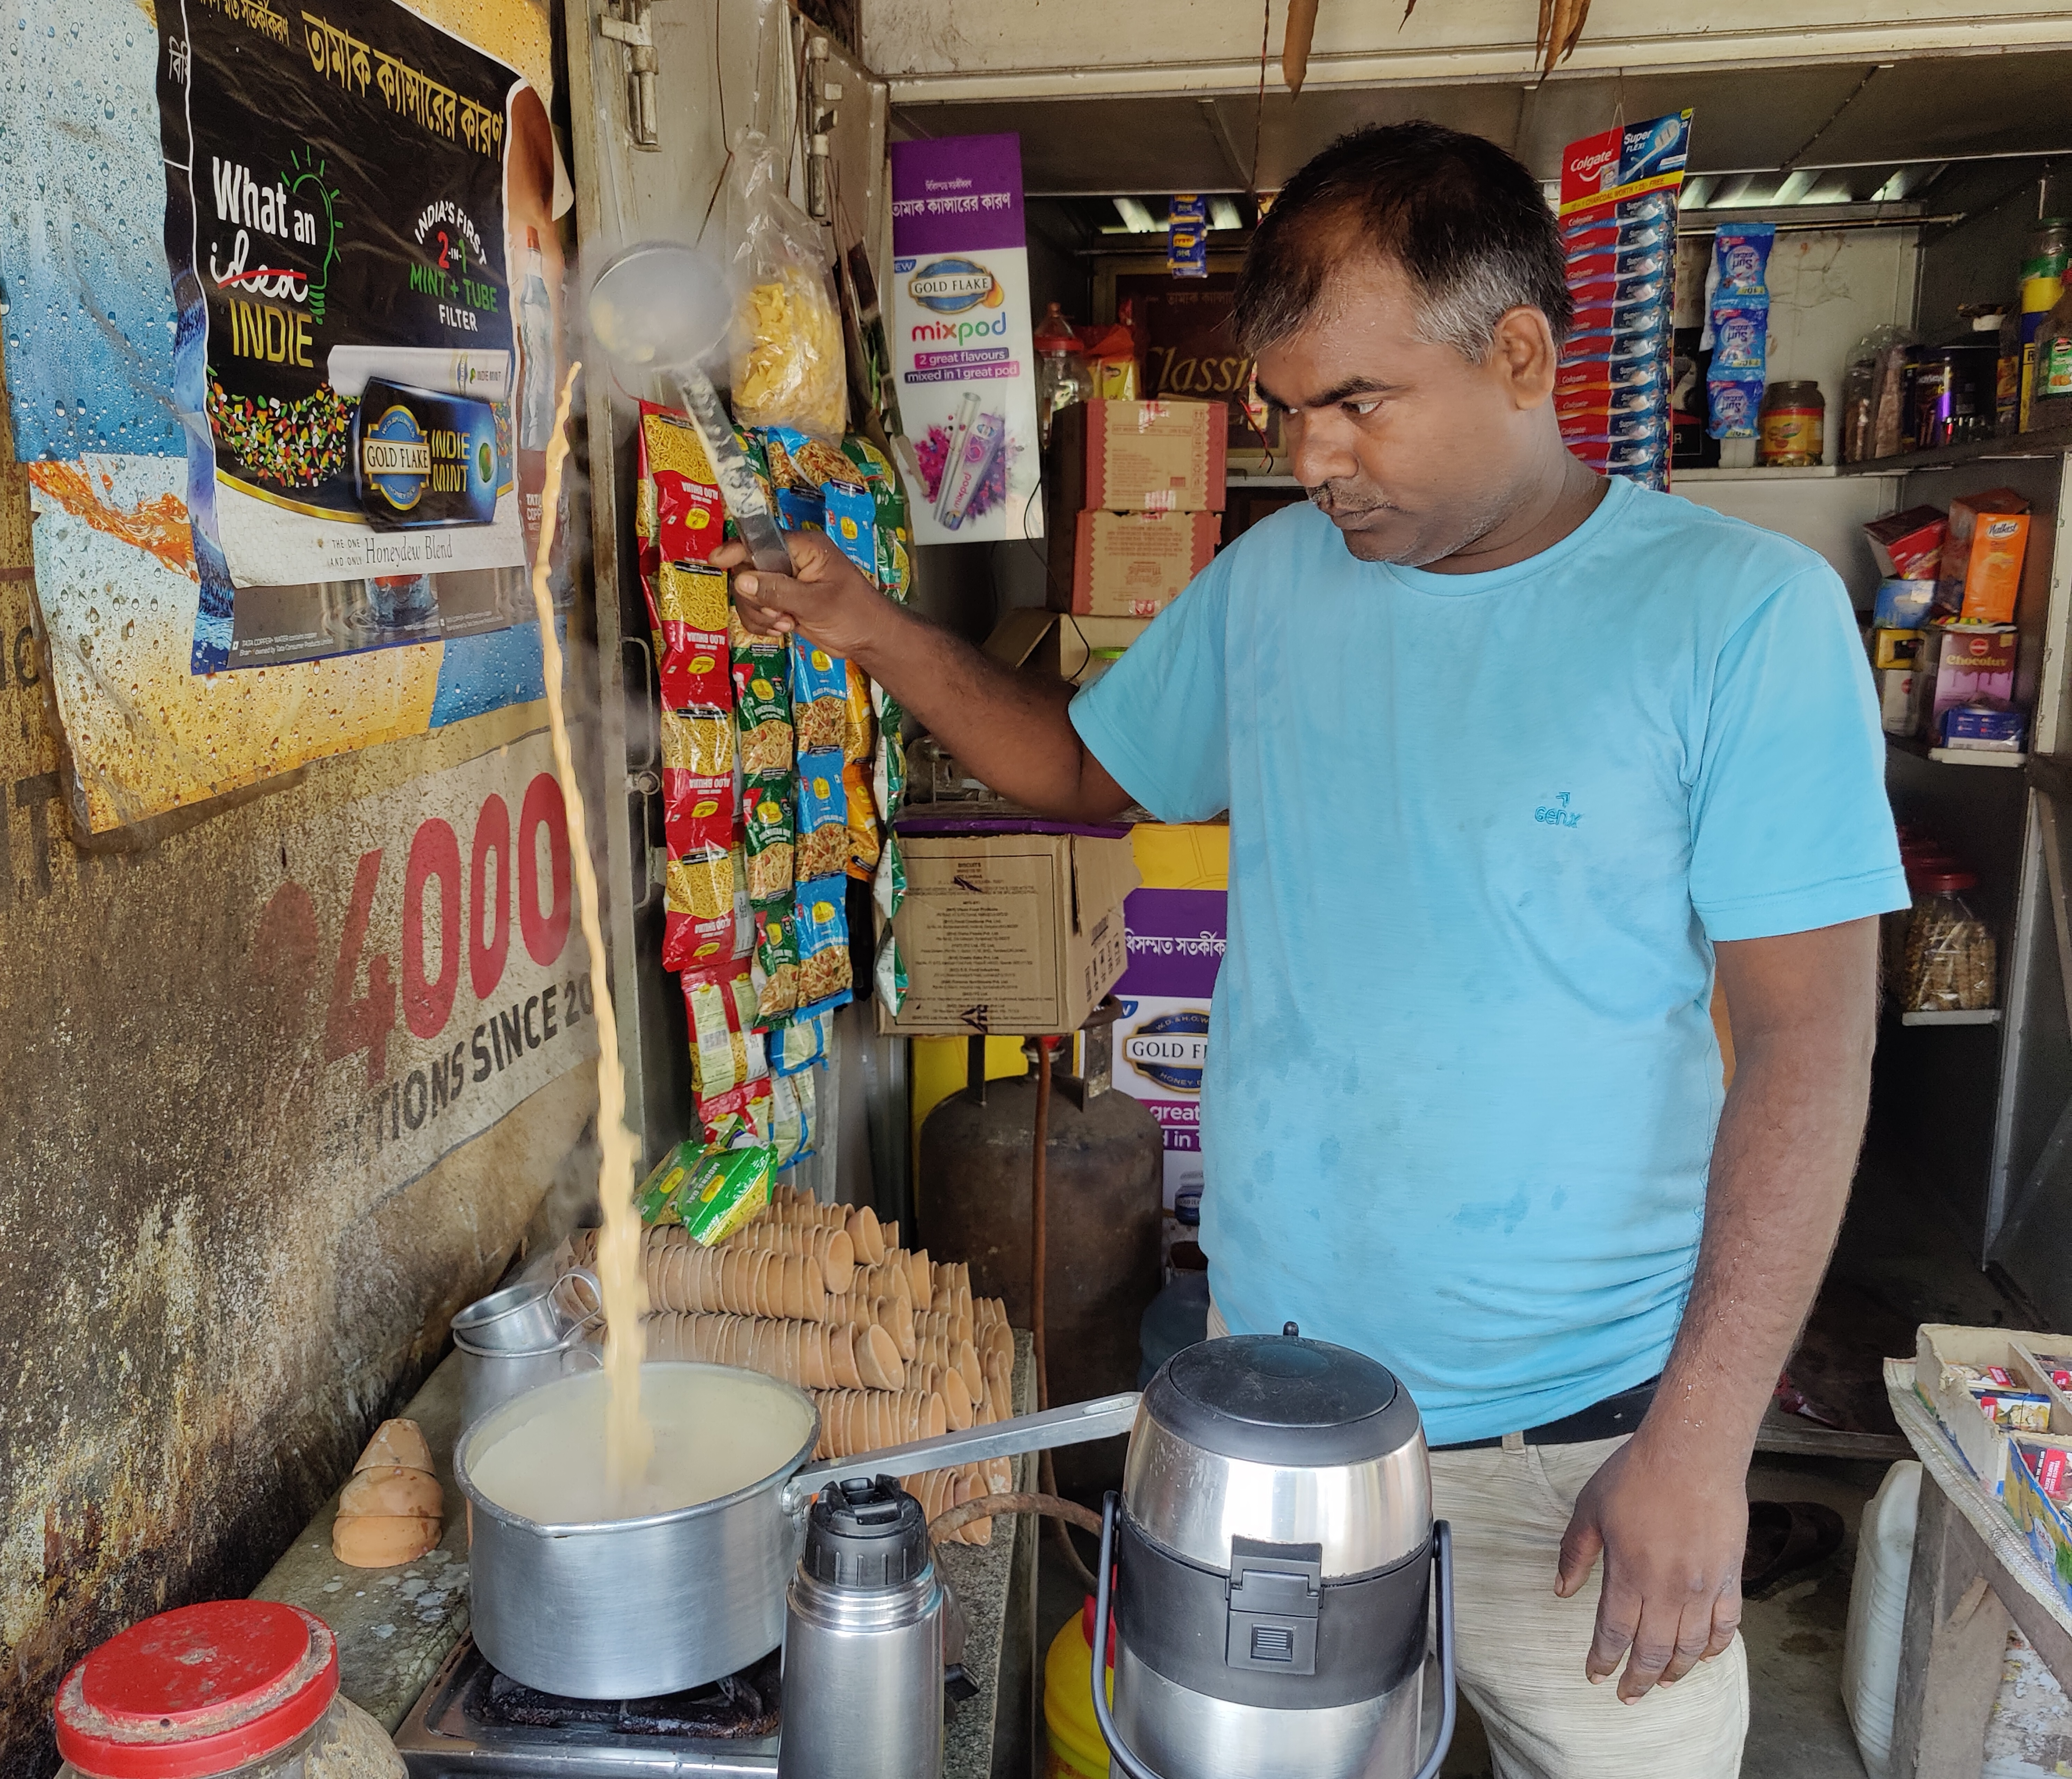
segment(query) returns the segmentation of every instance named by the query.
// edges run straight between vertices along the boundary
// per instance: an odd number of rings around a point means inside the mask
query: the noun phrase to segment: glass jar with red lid
[[[322,1620],[291,1604],[238,1599],[180,1608],[143,1620],[99,1646],[70,1671],[59,1690],[54,1717],[64,1779],[403,1779],[405,1769],[391,1741],[373,1719],[339,1694],[336,1638]]]
[[[1948,1012],[1988,1010],[1996,1005],[1996,944],[1991,929],[1963,898],[1980,884],[1976,874],[1947,863],[1915,866],[1909,873],[1915,899],[1908,922],[1901,1007],[1908,1012]]]

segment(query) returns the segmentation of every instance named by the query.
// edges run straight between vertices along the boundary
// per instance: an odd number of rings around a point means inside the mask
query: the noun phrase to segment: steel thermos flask
[[[804,1551],[788,1588],[782,1670],[783,1707],[778,1769],[780,1779],[940,1779],[944,1731],[944,1603],[921,1505],[889,1476],[830,1485],[810,1509]]]

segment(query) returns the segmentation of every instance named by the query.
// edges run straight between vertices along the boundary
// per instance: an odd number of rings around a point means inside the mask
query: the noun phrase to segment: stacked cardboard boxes
[[[1049,476],[1051,603],[1053,609],[1083,616],[1149,619],[1163,609],[1210,561],[1216,547],[1225,500],[1227,410],[1223,402],[1095,400],[1064,410],[1054,422]]]

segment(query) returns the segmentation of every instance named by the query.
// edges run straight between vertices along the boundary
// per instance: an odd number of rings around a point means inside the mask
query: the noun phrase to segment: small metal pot
[[[455,1340],[467,1350],[489,1353],[535,1353],[567,1344],[602,1315],[602,1287],[594,1272],[577,1267],[553,1279],[534,1279],[496,1291],[468,1305],[454,1317],[451,1327]],[[587,1289],[593,1308],[578,1320],[564,1312],[558,1300],[561,1286],[578,1283]]]
[[[472,1460],[519,1421],[549,1406],[549,1394],[606,1388],[600,1379],[569,1377],[543,1384],[470,1426],[455,1452],[454,1474],[470,1504],[470,1569],[473,1635],[496,1670],[528,1686],[567,1696],[606,1699],[649,1697],[698,1686],[737,1670],[778,1646],[783,1631],[786,1588],[803,1547],[807,1512],[818,1491],[832,1482],[883,1473],[902,1475],[1122,1435],[1133,1424],[1140,1398],[1134,1393],[1045,1411],[832,1463],[805,1464],[819,1438],[819,1412],[805,1391],[759,1373],[700,1363],[645,1366],[724,1374],[768,1393],[774,1409],[805,1410],[809,1432],[794,1456],[762,1480],[727,1497],[648,1518],[590,1523],[543,1524],[513,1513],[482,1494],[472,1479]]]
[[[467,1428],[504,1402],[559,1378],[598,1371],[603,1364],[598,1348],[573,1337],[565,1342],[533,1351],[506,1352],[478,1349],[456,1336],[455,1345],[462,1360],[462,1427]]]

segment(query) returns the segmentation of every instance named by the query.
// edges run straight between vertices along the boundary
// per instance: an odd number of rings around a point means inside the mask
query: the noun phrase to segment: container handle
[[[1092,1695],[1096,1723],[1108,1751],[1128,1779],[1160,1779],[1126,1745],[1112,1715],[1105,1682],[1108,1667],[1114,1533],[1120,1497],[1111,1490],[1104,1499],[1092,1650]],[[1433,1555],[1437,1600],[1437,1653],[1440,1667],[1442,1716],[1433,1750],[1415,1779],[1436,1779],[1450,1746],[1457,1715],[1454,1644],[1454,1575],[1450,1524],[1444,1520],[1433,1522]]]
[[[604,1307],[601,1283],[594,1271],[583,1267],[571,1267],[557,1280],[553,1295],[557,1298],[563,1287],[578,1283],[587,1289],[593,1306],[574,1322],[556,1344],[557,1349],[566,1349],[580,1344],[585,1333],[603,1316]]]
[[[779,1502],[786,1514],[802,1513],[822,1489],[834,1484],[884,1474],[902,1476],[1001,1456],[1013,1456],[1128,1434],[1134,1424],[1141,1396],[1131,1392],[974,1427],[964,1431],[803,1468],[784,1485]]]
[[[1107,1680],[1114,1535],[1120,1497],[1112,1489],[1104,1496],[1092,1650],[1092,1694],[1096,1725],[1111,1755],[1128,1779],[1160,1779],[1128,1748],[1113,1719],[1108,1696]]]

